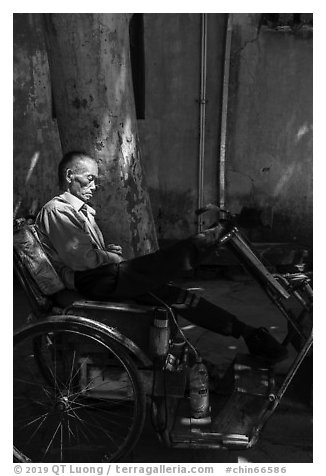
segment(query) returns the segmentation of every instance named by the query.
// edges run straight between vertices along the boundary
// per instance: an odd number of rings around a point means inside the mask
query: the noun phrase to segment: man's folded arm
[[[122,261],[121,257],[114,253],[99,249],[94,246],[90,237],[81,226],[80,222],[70,213],[68,213],[64,210],[56,210],[46,211],[42,210],[37,221],[41,232],[45,232],[62,261],[70,268],[75,271],[94,268],[105,264],[114,263],[118,263]]]

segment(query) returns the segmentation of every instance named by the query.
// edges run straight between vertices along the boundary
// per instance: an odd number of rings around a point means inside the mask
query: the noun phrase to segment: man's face
[[[67,179],[71,181],[68,184],[68,189],[70,193],[78,197],[78,198],[86,203],[93,197],[93,194],[96,189],[96,182],[98,178],[98,168],[97,163],[93,160],[89,158],[82,158],[70,169],[67,170]]]

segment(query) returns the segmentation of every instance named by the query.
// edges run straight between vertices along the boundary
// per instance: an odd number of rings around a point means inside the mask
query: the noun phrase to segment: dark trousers
[[[181,271],[197,264],[201,258],[191,239],[183,240],[172,246],[153,253],[115,264],[105,265],[94,269],[75,272],[75,288],[88,299],[107,301],[133,299],[144,303],[155,302],[153,295],[157,297],[173,307],[173,304],[183,304],[183,306],[177,306],[177,313],[191,322],[195,324],[223,335],[240,337],[236,329],[239,322],[234,315],[204,299],[179,287],[167,284],[178,276]]]

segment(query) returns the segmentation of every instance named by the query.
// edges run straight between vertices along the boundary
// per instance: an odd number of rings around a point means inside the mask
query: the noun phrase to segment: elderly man
[[[59,185],[64,193],[55,197],[42,208],[36,219],[42,243],[49,258],[68,289],[75,289],[87,298],[101,301],[134,298],[141,301],[146,293],[152,293],[169,304],[181,303],[186,304],[177,312],[191,322],[220,334],[237,338],[243,337],[251,353],[272,363],[282,360],[287,357],[287,350],[271,336],[265,328],[252,328],[227,311],[196,295],[178,287],[166,284],[175,278],[185,263],[197,263],[205,250],[218,245],[221,230],[219,226],[179,242],[168,248],[130,260],[123,260],[121,246],[111,244],[106,246],[101,232],[95,221],[95,211],[89,204],[95,191],[98,174],[97,162],[85,152],[75,151],[66,154],[58,165]]]

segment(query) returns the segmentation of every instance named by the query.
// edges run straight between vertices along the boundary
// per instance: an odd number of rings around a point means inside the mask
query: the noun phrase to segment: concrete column
[[[153,251],[158,247],[149,199],[143,175],[140,157],[131,73],[129,46],[129,28],[130,14],[73,14],[45,14],[45,22],[47,43],[55,110],[63,152],[83,149],[97,160],[100,168],[101,182],[97,197],[98,220],[107,242],[120,244],[124,250],[124,255],[129,258]]]

